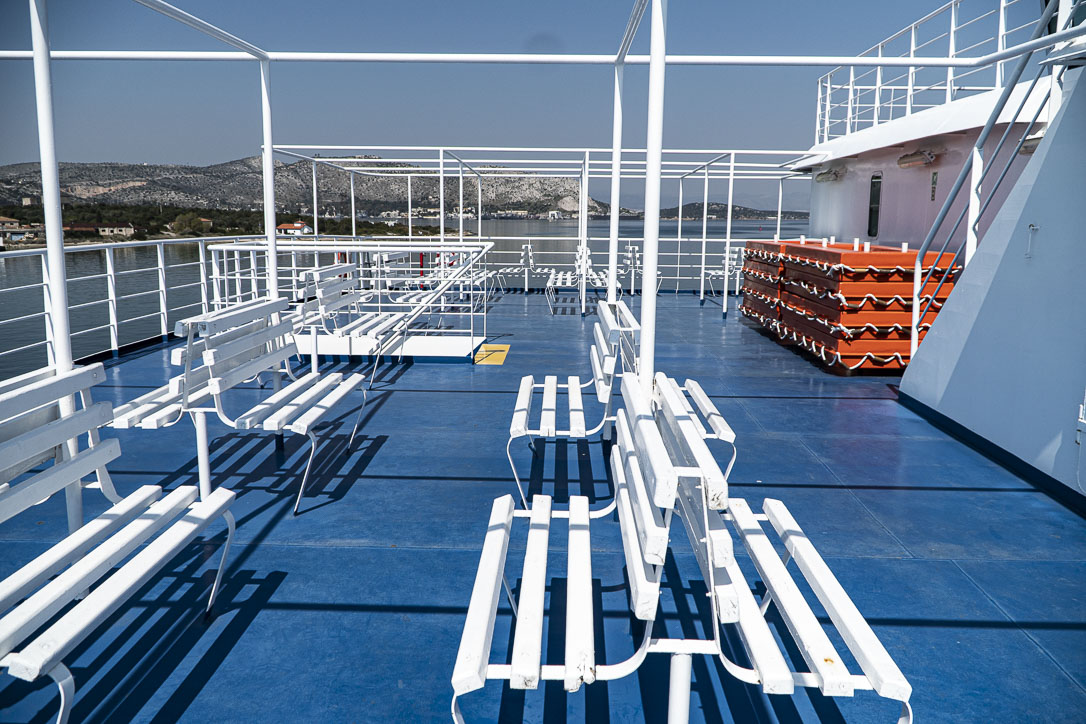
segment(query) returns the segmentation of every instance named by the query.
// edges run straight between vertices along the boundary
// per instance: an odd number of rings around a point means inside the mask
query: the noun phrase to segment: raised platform
[[[210,584],[215,553],[194,545],[182,563],[158,578],[69,662],[80,686],[72,721],[260,721],[272,716],[282,721],[449,722],[450,677],[492,498],[516,491],[503,451],[519,378],[529,373],[584,375],[594,315],[550,316],[543,295],[512,294],[498,300],[488,315],[489,342],[511,345],[504,365],[391,364],[380,367],[355,448],[342,456],[357,408],[345,406],[320,457],[299,517],[289,517],[307,447],[292,438],[278,457],[272,439],[211,426],[213,479],[237,491],[238,543],[212,622],[203,621],[198,602]],[[789,506],[913,685],[917,722],[1082,721],[1086,707],[1086,521],[902,406],[895,399],[896,378],[837,378],[776,344],[733,313],[722,326],[718,297],[699,307],[696,296],[661,294],[657,364],[671,375],[696,377],[738,433],[739,458],[731,478],[734,495],[756,502],[774,496]],[[651,655],[635,676],[566,695],[558,681],[528,693],[493,686],[461,701],[468,721],[662,722],[666,716],[667,657]],[[765,698],[706,659],[694,658],[692,721],[893,722],[898,707],[869,696],[831,702],[817,694]],[[197,480],[193,427],[187,420],[163,431],[114,431],[125,452],[113,474],[122,495],[145,483],[190,484]],[[529,492],[608,499],[608,472],[600,442],[547,449],[534,465],[526,447],[513,453],[531,474]],[[633,622],[626,604],[621,540],[601,530],[594,542],[594,597],[603,614],[595,651],[609,662],[630,654]],[[667,560],[659,632],[699,634],[708,617],[704,585],[692,553]],[[55,498],[0,527],[0,565],[48,547],[46,535],[64,528],[63,498]],[[173,370],[161,345],[121,357],[100,390],[118,404],[160,385]],[[56,709],[55,688],[1,677],[0,722],[45,722]],[[545,661],[562,661],[562,632],[544,632]],[[510,612],[503,600],[493,646],[509,647]],[[564,601],[563,564],[556,563],[547,586]],[[513,540],[510,568],[518,571],[525,541]]]

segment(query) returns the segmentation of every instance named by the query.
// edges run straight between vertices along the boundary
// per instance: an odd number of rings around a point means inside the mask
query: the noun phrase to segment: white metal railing
[[[1028,139],[1035,130],[1042,111],[1046,108],[1067,66],[1039,66],[994,149],[986,160],[985,144],[1007,104],[1032,55],[1029,51],[1018,58],[1005,80],[1005,85],[962,168],[918,252],[914,267],[911,323],[910,327],[911,353],[915,354],[920,342],[920,329],[940,290],[969,262],[977,247],[982,217],[992,204],[998,190]],[[933,263],[926,273],[922,273],[925,254],[934,248],[950,210],[968,179],[969,186],[968,199],[950,230],[942,236],[943,240],[937,251],[939,262]],[[981,191],[985,180],[996,165],[996,160],[1012,134],[1018,134],[1017,144],[1007,154],[1001,170],[996,179]],[[1039,38],[1046,30],[1049,21],[1055,14],[1058,4],[1053,1],[1033,25],[1032,38]],[[1029,120],[1021,116],[1042,77],[1048,80],[1042,86],[1046,91]],[[1073,27],[1077,10],[1084,0],[1066,4],[1059,30],[1063,31]],[[966,221],[965,242],[955,249],[949,264],[943,258],[963,221]],[[921,294],[927,298],[922,304]],[[1031,223],[1029,233],[1035,229]]]
[[[917,64],[904,67],[865,66],[858,64],[836,67],[817,80],[816,144],[967,96],[1000,88],[1004,85],[1007,59],[981,67],[961,68],[924,65],[925,58],[965,58],[1001,52],[1027,38],[1038,17],[1036,3],[1024,3],[1019,0],[952,0],[858,55],[880,60],[889,57],[917,58]]]
[[[252,237],[211,237],[71,245],[63,249],[69,272],[67,280],[69,300],[68,312],[73,340],[80,358],[118,351],[123,346],[168,334],[173,318],[208,310],[207,245]],[[45,248],[0,251],[0,340],[0,378],[45,364],[54,363],[54,325],[49,305],[50,287]],[[39,293],[44,301],[40,311],[26,312]]]

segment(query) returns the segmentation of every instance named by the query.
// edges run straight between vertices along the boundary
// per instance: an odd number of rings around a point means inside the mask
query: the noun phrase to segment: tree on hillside
[[[200,219],[201,218],[196,212],[184,212],[176,217],[169,227],[173,232],[181,234],[199,234],[203,232],[204,226]]]

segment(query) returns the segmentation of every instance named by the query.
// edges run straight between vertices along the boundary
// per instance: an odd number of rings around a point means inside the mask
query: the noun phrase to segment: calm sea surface
[[[100,302],[106,298],[106,261],[104,251],[67,254],[70,318],[73,335],[73,354],[78,358],[110,349],[108,305]],[[44,339],[43,297],[40,285],[42,273],[39,257],[0,258],[0,352],[32,345]],[[118,296],[130,297],[118,301],[119,341],[122,345],[160,335],[155,248],[151,247],[114,250]],[[577,221],[483,220],[483,237],[497,237],[488,261],[494,267],[519,265],[522,245],[530,239],[538,266],[568,266],[573,262],[572,253],[576,249]],[[701,220],[683,220],[681,242],[676,242],[677,221],[661,222],[660,265],[665,290],[698,288],[702,229]],[[199,312],[200,287],[190,285],[199,280],[198,249],[194,244],[165,245],[167,300],[170,322]],[[40,345],[0,357],[0,380],[46,364],[45,347]],[[707,223],[707,268],[721,267],[726,222],[712,219]],[[732,239],[771,238],[776,231],[775,221],[732,221]],[[596,268],[606,269],[607,220],[589,221],[589,237],[602,237],[590,243]],[[792,239],[807,232],[807,222],[782,222],[781,236]],[[641,238],[642,222],[633,220],[620,223],[620,237]],[[465,230],[476,233],[476,222],[465,221]],[[455,228],[457,223],[449,220],[446,227]],[[620,242],[620,256],[627,246]],[[415,221],[419,225],[437,222]],[[6,321],[33,315],[20,321]]]

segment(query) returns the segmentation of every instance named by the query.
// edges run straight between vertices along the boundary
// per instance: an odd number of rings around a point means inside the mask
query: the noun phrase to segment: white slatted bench
[[[632,613],[646,624],[642,640],[631,658],[610,665],[596,660],[594,649],[596,615],[592,602],[591,525],[609,525],[608,521],[592,523],[586,497],[573,496],[568,511],[553,510],[549,496],[534,496],[530,510],[515,510],[510,495],[497,499],[493,505],[452,678],[452,718],[464,722],[457,698],[483,687],[488,679],[505,680],[512,689],[537,689],[541,681],[560,680],[571,693],[584,684],[620,678],[633,673],[650,653],[668,653],[672,658],[668,721],[685,722],[689,711],[691,655],[717,656],[730,674],[768,694],[792,695],[797,687],[817,687],[825,696],[852,696],[855,691],[869,690],[902,703],[901,723],[911,722],[910,685],[782,502],[766,499],[762,514],[754,514],[744,499],[728,497],[727,470],[721,471],[706,444],[711,439],[729,444],[734,463],[734,433],[696,381],[687,380],[685,387],[659,373],[647,397],[636,374],[625,373],[621,382],[624,407],[616,412],[616,439],[611,458]],[[676,514],[682,520],[709,594],[713,636],[702,639],[653,639],[651,627],[659,609],[661,574],[670,541],[670,525]],[[565,628],[565,662],[543,665],[542,636],[550,527],[557,519],[568,519],[567,570],[565,616],[550,616],[549,627]],[[852,674],[786,568],[794,560],[863,673]],[[490,663],[498,600],[503,585],[515,617],[511,660],[507,663]],[[516,518],[528,518],[530,527],[516,602],[504,572],[512,525]],[[729,524],[743,544],[768,591],[759,601],[736,561]],[[736,664],[723,650],[720,626],[735,627],[751,668]],[[792,640],[810,670],[794,671],[777,637]],[[788,553],[782,561],[761,525],[768,520]],[[771,604],[779,613],[785,627],[772,627],[765,617]]]
[[[59,724],[66,722],[74,702],[75,682],[63,660],[210,525],[220,517],[227,525],[227,537],[206,609],[209,613],[216,598],[234,530],[234,520],[228,509],[236,496],[224,487],[202,497],[195,486],[181,486],[167,493],[158,485],[143,485],[125,498],[117,494],[106,466],[121,455],[117,439],[101,440],[97,429],[112,419],[111,404],[92,400],[89,389],[106,378],[101,363],[57,375],[50,370],[42,370],[0,383],[0,524],[64,490],[68,502],[69,534],[0,582],[0,667],[12,676],[32,682],[43,676],[51,677],[60,690]],[[112,506],[96,518],[84,524],[82,513],[83,479],[91,477]]]
[[[527,498],[513,460],[511,449],[514,439],[528,437],[530,449],[536,454],[535,437],[551,439],[586,439],[603,430],[606,424],[614,419],[611,413],[613,379],[617,369],[621,371],[619,351],[624,338],[639,340],[640,328],[624,303],[620,302],[615,307],[623,322],[619,322],[615,312],[605,302],[598,306],[599,320],[593,327],[593,342],[588,353],[593,377],[582,383],[579,376],[569,376],[560,384],[556,375],[545,375],[542,383],[537,383],[531,374],[521,378],[510,426],[510,435],[506,448],[507,456],[523,505],[527,508]],[[585,422],[583,390],[590,387],[599,402],[605,406],[600,422],[590,427]],[[558,401],[564,399],[564,428],[559,428]],[[534,420],[532,399],[541,395],[538,417]],[[609,508],[601,511],[593,511],[593,515],[609,513]]]
[[[294,322],[284,316],[288,307],[287,299],[264,299],[259,302],[178,321],[176,333],[186,338],[185,348],[171,351],[171,362],[184,364],[184,372],[161,388],[119,407],[114,426],[153,429],[175,423],[183,413],[189,413],[196,429],[196,442],[201,489],[210,490],[210,454],[206,415],[213,413],[226,425],[237,430],[258,430],[281,435],[287,432],[307,436],[312,446],[293,509],[296,515],[305,491],[318,444],[316,429],[330,418],[334,407],[365,382],[365,374],[321,373],[313,371],[295,378],[288,361],[299,353],[293,340]],[[273,385],[272,394],[232,418],[226,412],[223,395],[240,383],[269,373]],[[357,432],[366,400],[365,389],[361,390],[363,399],[346,450],[350,449]],[[290,378],[289,384],[283,385],[282,374]]]

